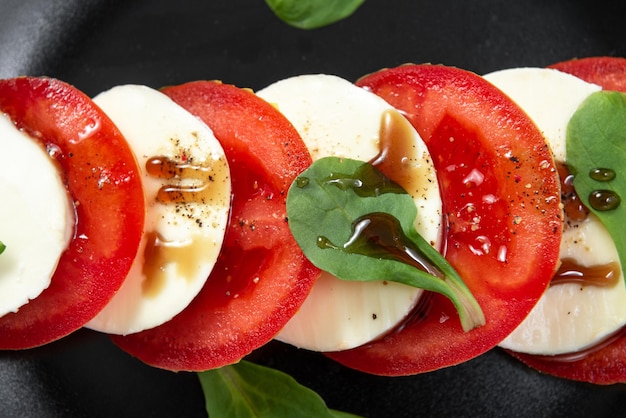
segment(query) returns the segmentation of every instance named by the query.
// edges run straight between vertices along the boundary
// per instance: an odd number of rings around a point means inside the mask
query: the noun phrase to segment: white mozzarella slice
[[[258,92],[260,97],[273,104],[290,120],[302,137],[314,160],[327,156],[335,156],[367,161],[372,160],[380,151],[380,133],[383,116],[395,111],[389,104],[377,96],[339,77],[328,75],[317,74],[299,76],[279,81]],[[348,349],[361,345],[381,336],[400,323],[412,309],[423,291],[396,283],[383,281],[366,283],[342,281],[328,273],[323,273],[314,286],[311,293],[301,308],[280,332],[277,339],[295,346],[317,351],[332,351]],[[418,157],[406,162],[411,168],[413,177],[418,180],[415,187],[407,190],[413,197],[418,208],[417,230],[427,240],[437,247],[440,243],[442,210],[437,179],[427,148],[417,133],[404,118],[400,117],[393,123],[402,124],[401,131],[407,132]]]
[[[185,308],[201,289],[213,268],[222,245],[227,223],[230,203],[230,172],[222,147],[207,126],[163,94],[146,86],[127,85],[116,87],[97,96],[94,100],[107,114],[119,128],[133,149],[141,170],[147,209],[143,236],[136,259],[122,287],[112,300],[86,327],[112,334],[130,334],[157,326],[169,320]],[[162,167],[164,176],[171,178],[159,177],[158,171]],[[176,164],[170,167],[158,161]],[[163,193],[169,187],[171,192]]]
[[[566,162],[566,130],[568,122],[579,106],[591,93],[600,90],[599,86],[585,82],[574,76],[553,69],[535,68],[514,68],[497,71],[484,76],[487,80],[501,89],[519,105],[531,118],[547,139],[554,155],[556,161]]]
[[[620,270],[618,279],[612,287],[605,287],[566,283],[551,286],[528,316],[513,333],[499,344],[505,348],[524,353],[551,355],[576,352],[596,344],[626,324],[626,287]],[[536,68],[520,68],[501,71],[486,75],[487,79],[505,92],[527,112],[543,132],[554,152],[556,161],[566,161],[565,141],[567,123],[582,101],[593,92],[598,91],[600,87],[556,70]],[[566,223],[561,244],[561,259],[575,259],[581,266],[588,267],[620,262],[614,244],[607,230],[597,218],[591,214],[586,220],[578,223]]]
[[[48,287],[61,255],[68,245],[73,234],[74,218],[69,196],[57,167],[44,148],[33,139],[18,129],[6,115],[0,115],[0,188],[0,194],[3,198],[0,204],[0,239],[7,248],[0,256],[0,316],[16,311],[30,300],[36,297]]]

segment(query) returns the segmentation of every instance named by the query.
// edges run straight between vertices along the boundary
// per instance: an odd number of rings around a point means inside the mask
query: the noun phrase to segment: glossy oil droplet
[[[298,188],[302,188],[306,187],[309,183],[309,178],[305,177],[298,177],[296,180],[296,185]]]
[[[607,211],[615,209],[619,206],[621,202],[621,197],[611,190],[596,190],[591,193],[589,197],[589,202],[591,207],[599,211]]]
[[[607,182],[612,180],[617,176],[614,170],[606,168],[595,168],[590,171],[589,176],[594,180],[603,182]]]
[[[58,145],[49,143],[51,144],[46,144],[46,150],[50,156],[50,157],[55,158],[56,158],[60,157],[63,153],[61,149]]]
[[[322,249],[339,249],[341,248],[337,246],[330,241],[327,237],[323,236],[319,236],[317,239],[317,246]]]
[[[96,119],[89,119],[84,121],[84,125],[81,130],[77,134],[77,138],[71,140],[72,143],[79,143],[97,132],[100,128],[100,121]]]

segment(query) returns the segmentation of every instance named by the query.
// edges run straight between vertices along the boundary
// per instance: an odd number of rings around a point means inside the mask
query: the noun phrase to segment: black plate
[[[626,56],[626,34],[623,23],[626,5],[586,1],[546,1],[368,0],[352,18],[315,32],[293,29],[278,21],[260,0],[108,0],[0,0],[0,78],[21,75],[48,75],[70,82],[91,95],[122,83],[138,83],[156,87],[200,79],[215,79],[257,89],[286,76],[317,72],[336,74],[352,80],[377,69],[412,62],[444,63],[482,73],[513,66],[542,66],[574,57],[597,55]],[[462,365],[419,376],[396,378],[371,377],[345,368],[318,354],[299,350],[273,342],[253,354],[253,360],[284,370],[320,393],[331,407],[371,417],[457,416],[526,416],[609,417],[626,416],[625,386],[598,387],[544,376],[523,366],[496,349]],[[0,417],[205,417],[203,397],[195,374],[176,374],[147,367],[114,347],[104,335],[83,330],[56,343],[23,352],[0,352]]]

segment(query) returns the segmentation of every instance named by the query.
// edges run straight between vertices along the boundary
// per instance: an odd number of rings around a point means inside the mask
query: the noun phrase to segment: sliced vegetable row
[[[369,373],[394,376],[422,373],[465,362],[499,345],[521,325],[545,294],[563,260],[563,175],[545,129],[522,104],[483,77],[461,69],[438,65],[406,65],[366,75],[355,83],[322,75],[286,79],[285,88],[270,86],[258,93],[219,82],[199,81],[155,91],[135,85],[118,103],[104,94],[93,101],[73,87],[54,79],[25,77],[0,81],[0,110],[50,154],[67,189],[74,228],[69,245],[61,254],[49,286],[17,310],[0,317],[0,349],[22,349],[47,344],[85,326],[108,333],[117,346],[148,364],[170,370],[208,370],[234,363],[273,338],[317,350],[342,364]],[[562,355],[510,353],[544,373],[602,384],[626,381],[622,328],[610,339],[588,349],[575,361]],[[323,310],[333,314],[351,294],[368,295],[393,281],[405,310],[389,315],[383,302],[367,302],[363,335],[346,344],[341,335],[355,326],[353,309],[337,315],[337,335],[321,337],[311,324]],[[609,90],[626,91],[626,60],[602,57],[559,63],[552,67]],[[170,131],[161,121],[182,110],[195,121]],[[374,110],[368,118],[351,104],[371,101]],[[179,286],[188,300],[177,304],[167,300]],[[11,241],[0,235],[5,248],[0,262],[11,259]],[[192,274],[188,267],[203,257],[208,266]],[[374,283],[351,285],[339,293],[345,280]],[[425,183],[438,184],[431,197]],[[157,117],[157,100],[167,109]],[[328,102],[310,107],[320,97]],[[146,124],[158,127],[147,133]]]

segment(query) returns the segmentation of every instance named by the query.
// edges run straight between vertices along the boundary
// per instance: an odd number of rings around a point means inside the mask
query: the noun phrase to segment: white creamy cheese
[[[504,348],[523,353],[551,355],[575,352],[594,345],[626,324],[626,289],[620,268],[619,277],[614,286],[606,287],[566,283],[551,286],[528,316],[513,333],[500,344]],[[556,70],[536,68],[517,68],[488,74],[484,77],[504,91],[528,113],[545,135],[557,161],[566,162],[566,130],[569,120],[584,99],[601,88]],[[561,259],[572,258],[585,268],[619,261],[615,246],[607,230],[595,216],[591,214],[586,220],[565,227],[561,245]]]
[[[213,268],[223,243],[230,207],[230,171],[222,147],[207,126],[163,94],[146,86],[126,85],[116,87],[97,96],[94,100],[108,115],[123,133],[135,154],[141,169],[147,209],[143,236],[138,253],[130,272],[120,290],[107,307],[86,325],[90,328],[112,334],[130,334],[157,326],[167,321],[184,309],[199,292]]]
[[[260,97],[273,104],[290,120],[302,137],[314,160],[327,156],[335,156],[367,161],[373,159],[380,151],[380,134],[383,115],[395,111],[386,101],[340,77],[318,74],[292,77],[270,85],[257,93]],[[316,283],[311,293],[301,308],[278,335],[277,339],[302,348],[319,351],[332,351],[348,349],[361,345],[383,335],[402,321],[411,310],[423,291],[396,283],[382,281],[365,283],[340,280],[328,273],[323,273]],[[398,118],[397,124],[403,124],[401,130],[409,133],[418,158],[407,162],[420,186],[408,191],[413,197],[418,208],[417,230],[427,240],[436,246],[440,244],[442,210],[437,179],[427,148],[417,133],[404,118]]]
[[[37,296],[49,286],[61,255],[68,245],[72,237],[74,224],[73,210],[68,193],[56,164],[41,145],[22,131],[18,130],[8,117],[0,114],[0,206],[0,240],[6,245],[6,249],[0,256],[0,316],[16,311],[23,305]]]

